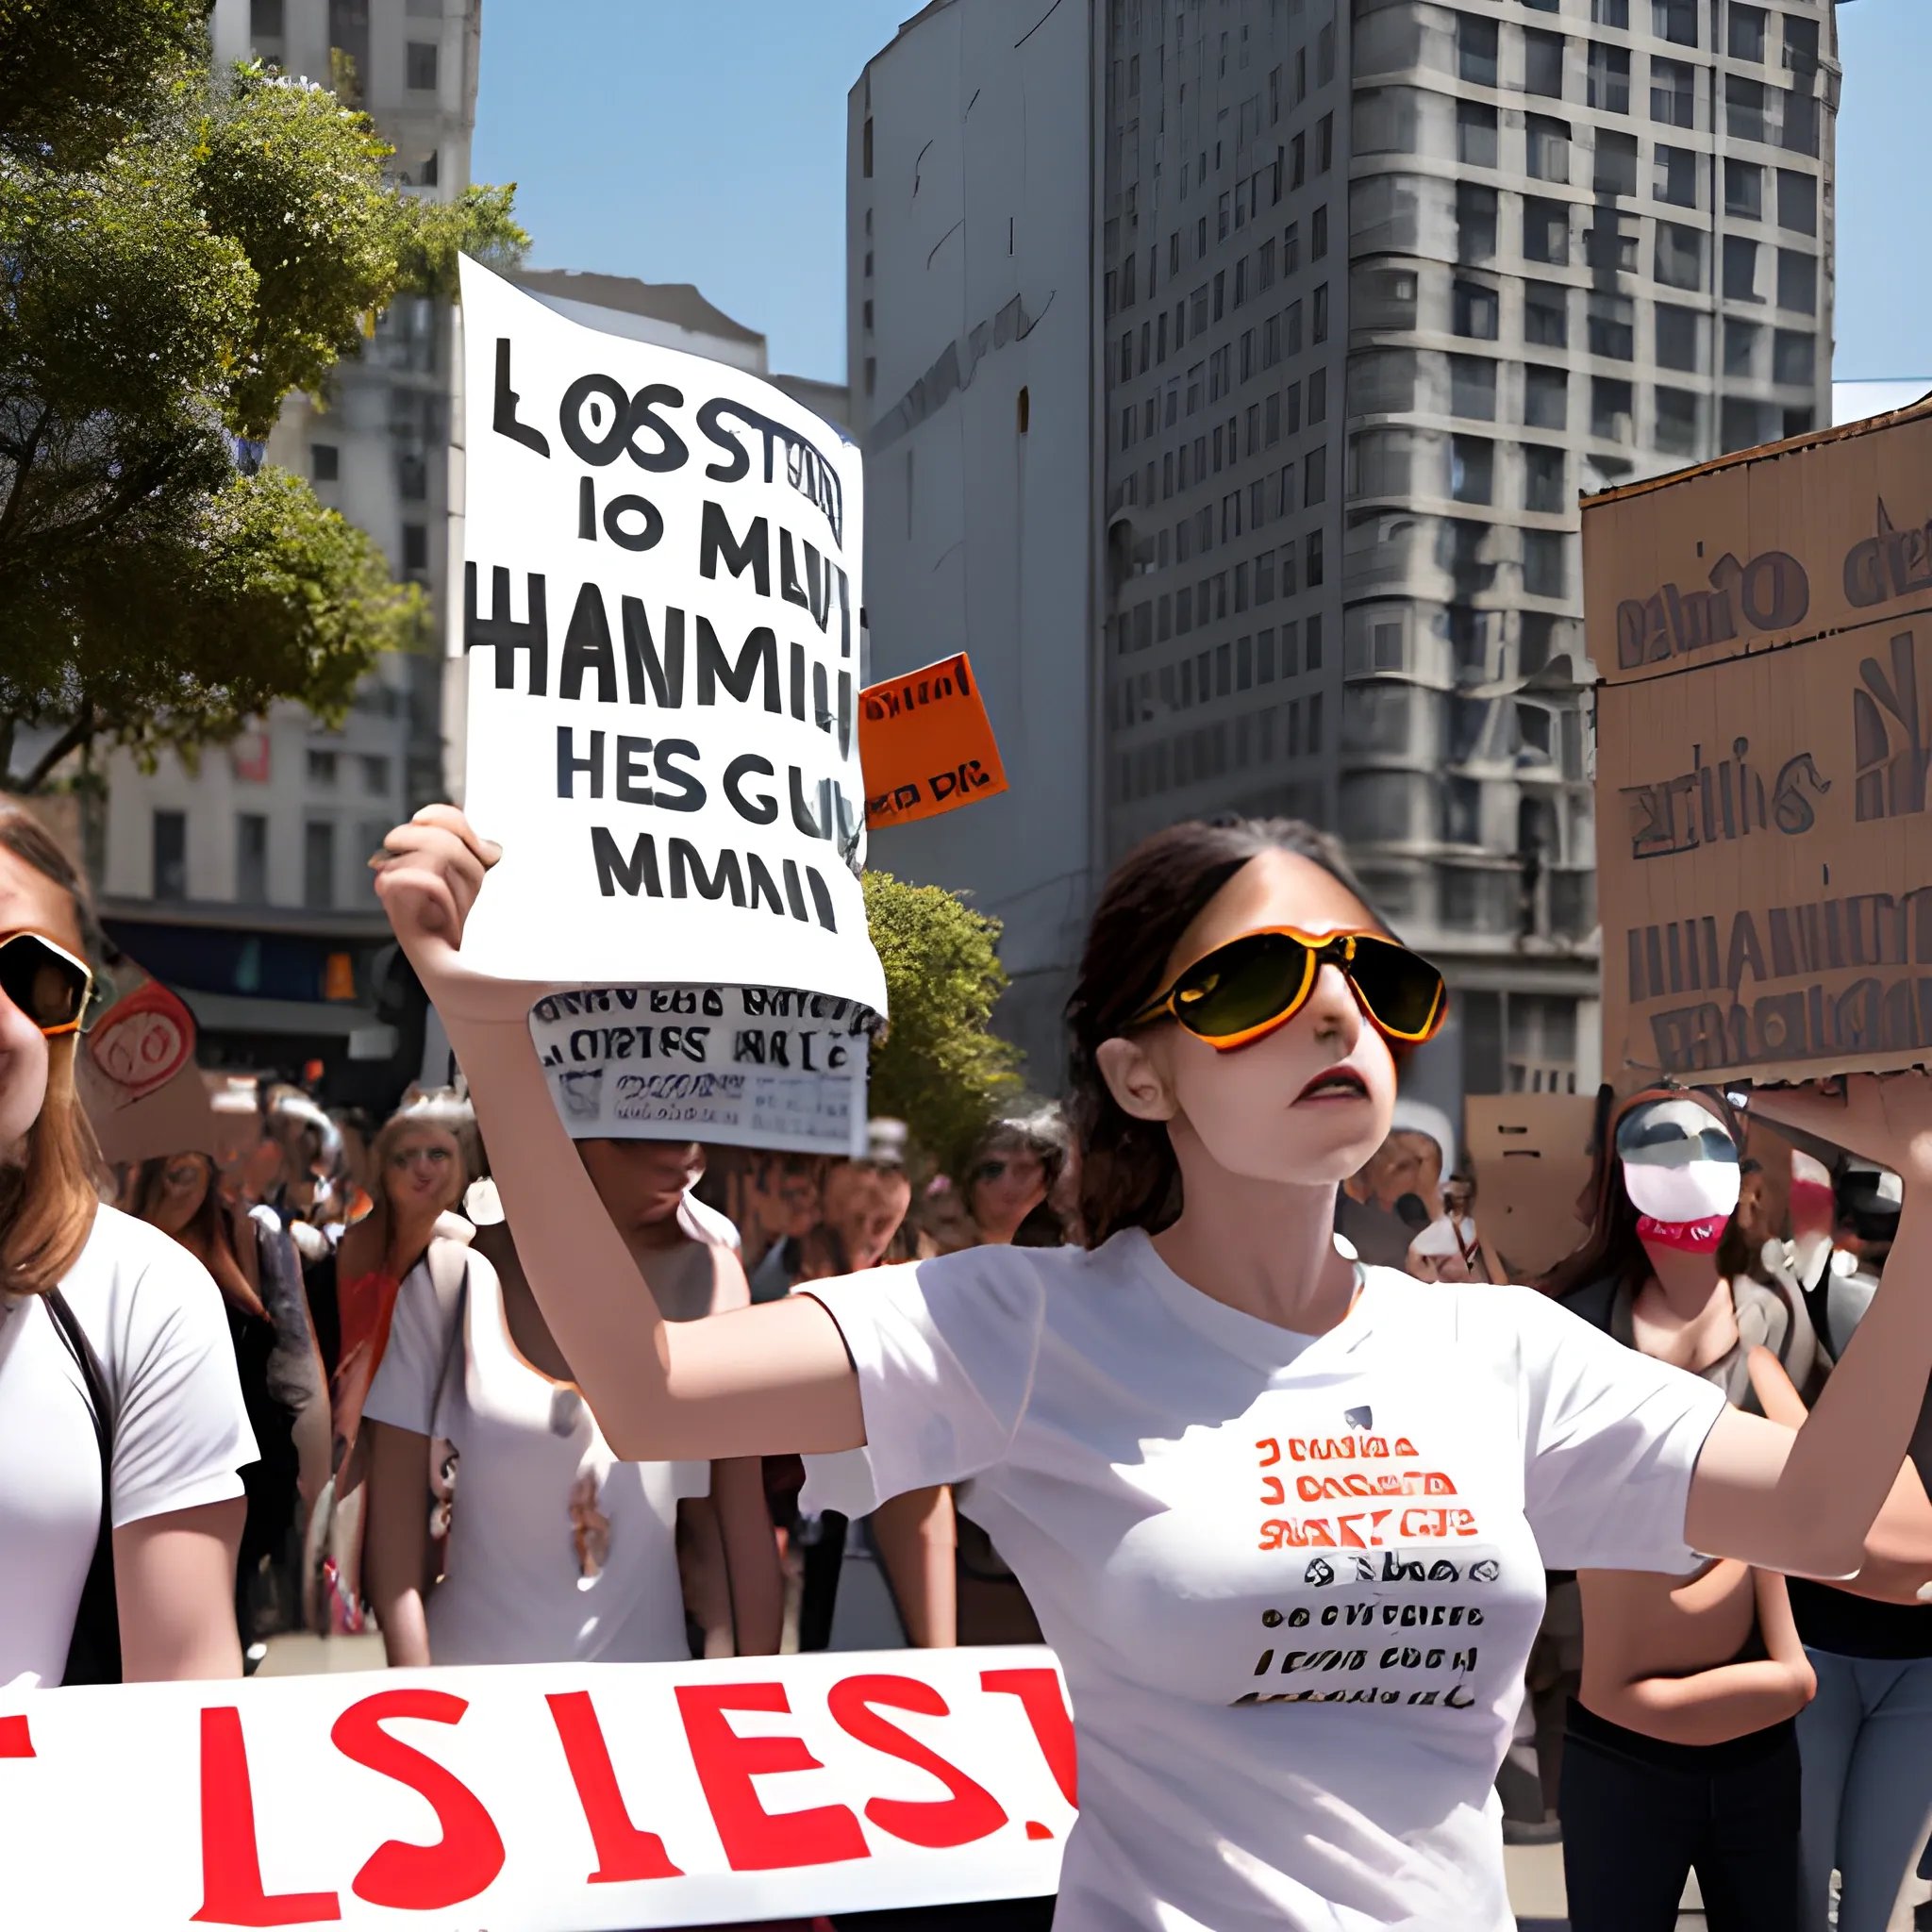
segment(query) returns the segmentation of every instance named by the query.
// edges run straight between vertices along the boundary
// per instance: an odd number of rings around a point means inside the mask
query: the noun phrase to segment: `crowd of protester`
[[[24,934],[43,950],[0,957],[0,1068],[42,1056],[43,1082],[0,1082],[0,1521],[22,1546],[0,1549],[0,1682],[218,1675],[255,1666],[280,1632],[378,1633],[391,1665],[666,1659],[808,1649],[1039,1641],[1034,1611],[963,1491],[913,1489],[855,1521],[817,1504],[797,1457],[734,1457],[700,1464],[625,1461],[607,1442],[531,1291],[464,1092],[412,1090],[381,1123],[269,1076],[208,1075],[211,1152],[192,1146],[108,1168],[95,1160],[71,1072],[87,964],[110,956],[74,869],[29,819],[0,808],[0,948]],[[1799,1896],[1807,1931],[1878,1932],[1924,1843],[1932,1797],[1932,1612],[1899,1587],[1932,1535],[1924,1483],[1908,1461],[1887,1510],[1902,1554],[1846,1587],[1785,1579],[1733,1561],[1685,1581],[1628,1573],[1554,1573],[1501,1788],[1509,1837],[1564,1840],[1576,1925],[1662,1924],[1690,1868],[1740,1923],[1786,1923],[1778,1893]],[[1592,1192],[1578,1204],[1579,1249],[1543,1287],[1614,1339],[1716,1381],[1731,1402],[1797,1425],[1871,1299],[1900,1208],[1892,1175],[1749,1135],[1719,1100],[1652,1095],[1600,1113]],[[867,1153],[844,1158],[585,1138],[577,1152],[652,1300],[674,1322],[784,1299],[819,1281],[979,1247],[1083,1245],[1077,1145],[1058,1108],[1042,1105],[992,1122],[954,1173],[933,1167],[895,1121],[874,1121]],[[1440,1283],[1491,1279],[1454,1128],[1439,1108],[1401,1100],[1386,1142],[1339,1194],[1336,1228],[1363,1257]],[[1721,1253],[1657,1269],[1619,1176],[1633,1125],[1727,1142],[1742,1175]]]

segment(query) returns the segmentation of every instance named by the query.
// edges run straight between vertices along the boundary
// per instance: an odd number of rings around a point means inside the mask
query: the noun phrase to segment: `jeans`
[[[1560,1811],[1571,1932],[1674,1932],[1679,1902],[1690,1870],[1697,1873],[1709,1932],[1798,1932],[1799,1757],[1790,1724],[1726,1744],[1706,1747],[1674,1746],[1637,1737],[1574,1707],[1562,1761]]]
[[[1818,1677],[1817,1696],[1797,1720],[1804,1779],[1801,1864],[1804,1932],[1827,1932],[1829,1876],[1835,1867],[1841,1874],[1838,1932],[1883,1932],[1932,1807],[1932,1657],[1902,1660],[1855,1657],[1811,1648],[1807,1652]]]

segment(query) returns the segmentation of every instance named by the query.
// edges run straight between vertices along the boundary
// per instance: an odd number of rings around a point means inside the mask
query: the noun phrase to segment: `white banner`
[[[685,985],[581,989],[544,996],[530,1013],[531,1034],[559,1114],[574,1138],[681,1138],[778,1151],[860,1157],[867,1149],[866,1076],[870,1009],[846,1000],[783,988]]]
[[[1052,1893],[1074,1809],[1074,1737],[1052,1653],[1022,1648],[804,1656],[686,1664],[516,1666],[0,1693],[0,1923],[71,1932],[187,1932],[190,1926],[433,1926],[437,1932],[576,1932],[725,1923]]]
[[[858,874],[866,851],[856,709],[860,671],[861,463],[840,431],[771,385],[718,362],[581,326],[466,259],[461,265],[466,375],[464,652],[470,661],[465,810],[506,852],[466,928],[464,958],[494,975],[551,982],[779,983],[885,1008],[884,976],[869,942]]]

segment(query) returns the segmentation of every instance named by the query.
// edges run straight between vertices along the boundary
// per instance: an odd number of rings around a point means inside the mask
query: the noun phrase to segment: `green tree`
[[[959,1173],[975,1139],[1003,1102],[1021,1091],[1017,1049],[991,1032],[988,1022],[1008,980],[996,954],[1000,922],[972,910],[956,895],[939,887],[910,885],[882,871],[867,871],[863,879],[870,934],[884,969],[890,1009],[890,1031],[870,1057],[870,1110],[907,1121],[912,1139],[948,1172]]]
[[[150,752],[222,741],[276,699],[299,699],[325,718],[339,715],[378,651],[414,642],[425,624],[419,591],[393,583],[378,546],[317,500],[305,480],[259,463],[256,454],[291,390],[325,391],[336,362],[357,353],[376,314],[399,292],[452,293],[459,251],[508,265],[528,246],[506,190],[477,189],[449,206],[423,201],[385,182],[386,146],[368,121],[324,90],[252,66],[211,75],[196,0],[0,0],[0,785],[35,790],[67,752],[98,737]],[[9,774],[18,732],[51,726],[55,741],[28,770]]]

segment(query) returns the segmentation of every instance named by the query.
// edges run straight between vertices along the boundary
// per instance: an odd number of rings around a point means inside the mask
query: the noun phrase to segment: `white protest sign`
[[[1074,1809],[1074,1734],[1051,1652],[1022,1648],[808,1655],[686,1664],[523,1666],[0,1692],[0,1923],[74,1932],[188,1932],[189,1926],[430,1926],[441,1932],[586,1932],[694,1925],[1053,1893]]]
[[[505,853],[465,928],[464,958],[493,976],[558,982],[787,985],[885,1009],[884,976],[869,941],[858,877],[866,842],[856,713],[860,664],[861,463],[841,433],[773,386],[722,363],[581,326],[467,259],[461,265],[467,395],[463,654],[469,658],[465,810]]]
[[[858,1157],[867,1145],[866,1071],[871,1009],[847,1000],[784,988],[683,984],[582,989],[545,995],[532,1009],[529,1028],[559,1114],[574,1138],[685,1138],[719,1144]]]

